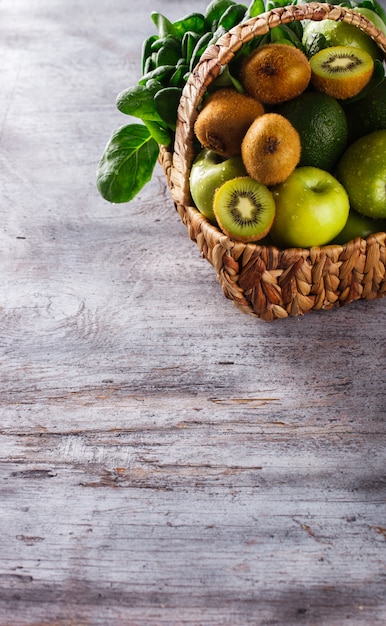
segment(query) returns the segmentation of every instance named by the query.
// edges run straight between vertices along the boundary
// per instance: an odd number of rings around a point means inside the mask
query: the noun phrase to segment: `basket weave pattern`
[[[373,38],[386,55],[386,36],[365,17],[345,8],[327,4],[310,3],[274,9],[235,27],[208,48],[188,80],[181,98],[173,153],[161,146],[160,159],[176,208],[192,239],[196,242],[202,254],[213,265],[224,293],[240,310],[268,321],[289,316],[298,316],[310,311],[336,307],[361,299],[369,300],[383,297],[386,293],[386,233],[374,234],[365,239],[358,238],[344,245],[332,245],[307,249],[293,248],[282,250],[275,247],[234,241],[208,222],[192,205],[189,187],[189,176],[194,155],[194,124],[197,117],[201,100],[209,84],[219,75],[221,68],[229,63],[243,44],[279,25],[305,19],[342,21],[355,25]]]

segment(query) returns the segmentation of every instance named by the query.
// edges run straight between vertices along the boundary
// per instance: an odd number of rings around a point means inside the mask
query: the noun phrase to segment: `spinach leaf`
[[[173,23],[174,30],[179,36],[181,40],[186,32],[191,31],[199,35],[204,34],[206,25],[205,22],[205,17],[201,13],[193,12],[181,19]]]
[[[170,129],[174,131],[176,130],[177,111],[179,105],[182,92],[182,89],[177,87],[169,87],[159,90],[154,97],[154,101],[156,109],[163,121],[167,124]]]
[[[212,0],[207,7],[205,13],[206,29],[214,31],[218,27],[218,22],[226,10],[231,6],[237,4],[232,0]]]
[[[146,120],[144,122],[152,137],[156,142],[157,144],[165,146],[169,146],[171,142],[171,133],[164,123],[159,123],[152,121]]]
[[[250,5],[249,6],[245,15],[244,20],[255,17],[259,15],[265,11],[265,5],[264,0],[252,0]]]
[[[151,178],[159,153],[159,148],[157,143],[152,137],[147,127],[139,124],[133,124],[117,128],[112,134],[99,162],[97,170],[97,188],[102,197],[108,201],[114,203],[130,202],[142,188]]]
[[[159,38],[155,35],[151,35],[144,40],[142,46],[141,60],[142,59],[141,65],[142,69],[142,73],[145,73],[149,64],[149,58],[151,58],[152,51],[152,47]]]
[[[218,27],[223,27],[227,31],[234,27],[235,25],[240,23],[244,17],[247,10],[245,6],[238,4],[232,5],[225,11],[221,17],[218,22]]]
[[[143,120],[147,120],[161,122],[162,120],[156,109],[154,102],[154,98],[155,88],[149,89],[148,85],[137,85],[124,90],[118,94],[116,101],[116,105],[119,111],[125,114],[137,117]],[[156,81],[151,81],[151,84],[158,84],[160,89],[162,89],[162,85]]]
[[[160,39],[169,35],[176,37],[177,35],[176,30],[174,27],[172,22],[167,18],[161,14],[157,12],[153,11],[151,14],[151,18],[157,29],[159,34]]]

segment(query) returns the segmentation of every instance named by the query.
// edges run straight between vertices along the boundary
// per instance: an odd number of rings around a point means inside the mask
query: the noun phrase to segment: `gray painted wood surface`
[[[0,170],[1,192],[0,263],[1,384],[0,405],[0,626],[180,625],[241,626],[248,625],[383,626],[386,622],[385,338],[386,301],[358,303],[342,309],[269,324],[240,313],[223,297],[212,269],[200,256],[173,208],[161,170],[130,205],[111,206],[100,198],[95,187],[96,164],[112,129],[129,120],[114,108],[117,93],[138,80],[141,43],[154,30],[149,14],[155,9],[177,20],[193,8],[204,10],[206,1],[143,0],[134,4],[127,1],[3,0],[0,5]]]

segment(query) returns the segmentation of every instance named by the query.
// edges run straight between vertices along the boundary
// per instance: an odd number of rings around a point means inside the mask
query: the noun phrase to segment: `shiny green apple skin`
[[[306,166],[298,168],[281,184],[272,189],[276,205],[276,213],[274,222],[269,234],[276,245],[282,248],[296,247],[303,248],[326,245],[342,230],[347,220],[349,212],[349,202],[347,194],[342,185],[330,173],[315,167]]]
[[[351,209],[346,223],[342,230],[330,243],[335,244],[343,245],[359,237],[361,238],[365,238],[374,233],[386,231],[386,220],[376,220],[362,215]]]
[[[368,134],[362,137],[349,146],[338,163],[336,176],[348,193],[351,207],[359,213],[374,219],[386,219],[386,130],[380,130]]]
[[[365,7],[355,7],[354,11],[366,17],[378,28],[386,35],[386,25],[385,23],[379,15],[374,11]]]
[[[237,156],[225,160],[215,153],[204,148],[197,156],[192,165],[190,176],[190,190],[192,198],[197,209],[212,223],[216,222],[213,210],[213,200],[216,189],[220,187],[225,181],[241,176],[246,175],[246,171],[242,161],[241,157]]]
[[[373,59],[378,59],[382,60],[383,56],[381,51],[377,44],[367,34],[357,27],[345,22],[339,22],[328,19],[320,21],[311,21],[305,24],[303,34],[302,43],[307,48],[310,44],[314,36],[320,33],[325,36],[328,46],[336,46],[340,45],[360,48],[366,51],[371,55]]]

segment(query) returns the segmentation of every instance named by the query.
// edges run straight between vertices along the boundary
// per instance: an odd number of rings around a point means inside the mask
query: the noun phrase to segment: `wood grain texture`
[[[144,0],[136,6],[135,20],[126,1],[3,0],[0,7],[0,47],[3,79],[0,94],[0,178],[1,184],[0,289],[0,626],[256,626],[291,625],[324,626],[384,626],[386,619],[386,558],[385,389],[386,301],[362,302],[337,310],[267,324],[241,313],[223,297],[212,268],[200,256],[175,211],[159,166],[153,179],[130,205],[109,206],[94,189],[96,164],[112,129],[128,121],[114,107],[115,94],[139,78],[140,49],[143,38],[154,31],[149,15],[153,9],[177,19],[192,10],[191,1]],[[202,11],[208,3],[199,0],[193,7]]]

